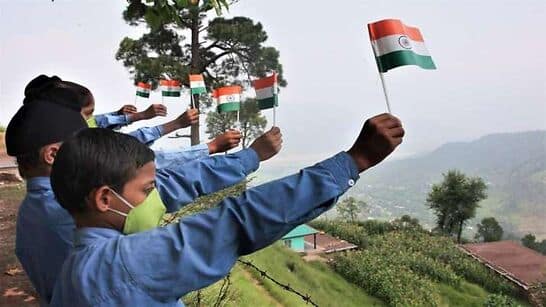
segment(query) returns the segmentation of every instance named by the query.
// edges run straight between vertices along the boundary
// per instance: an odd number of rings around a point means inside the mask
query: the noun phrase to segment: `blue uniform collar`
[[[119,231],[110,228],[92,227],[85,227],[76,229],[75,247],[79,247],[91,245],[99,240],[103,240],[112,238],[117,237],[123,235]]]
[[[33,177],[31,178],[26,180],[26,183],[27,191],[49,190],[52,190],[51,186],[50,177]]]

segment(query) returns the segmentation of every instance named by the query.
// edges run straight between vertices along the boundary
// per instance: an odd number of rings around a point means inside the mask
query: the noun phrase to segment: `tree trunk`
[[[191,62],[190,73],[201,73],[200,61],[199,38],[199,10],[195,8],[191,10],[191,58],[192,56]],[[199,122],[191,126],[191,146],[196,145],[200,143]],[[199,95],[193,95],[194,106],[199,112]]]
[[[457,242],[460,243],[461,243],[462,229],[463,231],[464,220],[461,220],[459,223],[457,238]]]

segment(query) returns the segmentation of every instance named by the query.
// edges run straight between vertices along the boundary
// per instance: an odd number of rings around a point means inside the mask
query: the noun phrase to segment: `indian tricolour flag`
[[[160,85],[163,97],[180,97],[181,88],[181,84],[180,81],[176,80],[160,80]]]
[[[136,95],[141,97],[148,98],[150,97],[151,84],[142,82],[138,82],[137,84],[136,91]]]
[[[219,88],[214,91],[213,96],[216,100],[218,104],[217,108],[219,113],[223,113],[227,112],[238,111],[240,110],[240,105],[242,88],[239,86],[230,86],[224,87]]]
[[[189,75],[190,86],[191,90],[191,94],[197,94],[206,93],[206,88],[204,80],[202,74],[197,74],[193,75]]]
[[[405,65],[416,65],[425,69],[437,69],[424,43],[423,37],[419,29],[414,27],[404,25],[400,20],[394,19],[388,19],[368,24],[369,34],[379,71],[383,73],[393,68]]]
[[[262,109],[267,109],[272,108],[278,105],[277,78],[277,74],[275,72],[272,76],[260,79],[253,81],[253,85],[255,89],[256,93],[256,98],[258,103],[259,109],[264,110]]]

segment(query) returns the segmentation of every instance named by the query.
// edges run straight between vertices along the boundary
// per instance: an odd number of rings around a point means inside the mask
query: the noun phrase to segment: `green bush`
[[[487,298],[484,303],[484,307],[512,307],[521,306],[512,299],[511,298],[504,295],[494,294],[490,294]]]

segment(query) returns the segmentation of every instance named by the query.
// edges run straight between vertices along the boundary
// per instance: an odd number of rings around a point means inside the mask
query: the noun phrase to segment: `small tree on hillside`
[[[479,202],[487,197],[486,192],[486,186],[483,180],[479,177],[471,178],[456,170],[450,170],[447,174],[443,174],[444,179],[442,183],[433,185],[431,191],[428,195],[426,202],[428,207],[433,210],[437,218],[437,225],[436,230],[447,235],[456,236],[459,244],[461,240],[462,231],[467,220],[475,217],[476,210],[479,206]]]
[[[490,217],[482,219],[481,223],[477,224],[477,232],[475,236],[476,240],[484,242],[489,242],[498,241],[502,239],[503,233],[503,229],[494,217]]]
[[[339,215],[342,219],[347,221],[354,222],[358,219],[359,214],[365,210],[368,206],[367,203],[361,200],[358,200],[353,197],[349,197],[339,202],[336,208]]]
[[[251,141],[263,134],[267,121],[265,117],[261,114],[255,99],[248,99],[241,104],[241,108],[239,116],[240,126],[239,128],[242,134],[242,138],[241,142],[243,148],[247,148],[250,144]],[[208,113],[206,122],[207,128],[206,132],[211,139],[231,128],[235,127],[237,123],[237,116],[236,112],[231,112],[222,114],[212,111]]]

